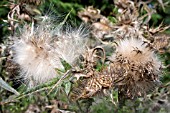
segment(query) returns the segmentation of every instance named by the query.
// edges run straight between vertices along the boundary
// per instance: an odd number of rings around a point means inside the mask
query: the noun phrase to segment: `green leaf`
[[[69,13],[68,13],[64,19],[59,25],[59,26],[63,26],[66,22],[69,16],[73,9],[71,9]]]
[[[68,64],[65,60],[61,59],[61,62],[65,69],[65,71],[71,69],[72,67],[69,63]]]
[[[19,95],[19,92],[18,92],[7,83],[0,77],[0,87],[1,87],[17,95]]]
[[[67,95],[68,95],[71,89],[71,83],[69,82],[68,81],[65,85],[65,91]]]

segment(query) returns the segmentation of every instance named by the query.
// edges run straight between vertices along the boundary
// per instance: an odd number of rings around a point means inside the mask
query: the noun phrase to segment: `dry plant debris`
[[[119,94],[119,98],[135,99],[138,97],[146,97],[149,92],[154,91],[156,87],[161,85],[160,78],[162,75],[162,68],[164,67],[158,58],[157,53],[162,54],[168,51],[169,53],[169,44],[170,36],[162,33],[170,27],[161,24],[156,28],[148,26],[151,17],[156,11],[148,6],[148,2],[141,1],[135,2],[128,0],[115,0],[114,3],[118,11],[115,15],[116,23],[112,22],[106,17],[102,15],[100,10],[95,8],[92,6],[87,7],[78,13],[78,15],[83,21],[91,26],[89,31],[91,35],[91,37],[83,31],[87,30],[80,26],[79,30],[66,26],[66,31],[62,30],[64,25],[53,26],[49,16],[40,23],[36,23],[33,17],[35,12],[37,12],[36,8],[37,5],[41,4],[41,1],[29,0],[20,0],[17,4],[11,3],[11,10],[8,14],[8,21],[13,32],[12,48],[13,52],[11,59],[19,65],[21,71],[20,76],[27,82],[30,88],[46,82],[57,77],[61,79],[52,87],[57,89],[59,83],[65,83],[65,80],[71,82],[70,88],[67,92],[68,99],[75,101],[82,99],[87,99],[102,94],[107,95],[106,90],[113,90],[117,89]],[[13,33],[19,25],[20,20],[28,21],[31,22],[32,26],[24,25],[19,36]],[[58,101],[53,101],[54,105],[47,106],[48,109],[52,109],[52,112],[63,112],[57,107]],[[91,44],[87,44],[92,39],[100,40],[99,43]],[[67,70],[66,66],[62,63],[63,59],[72,69]],[[35,7],[33,12],[28,9],[31,7]],[[29,5],[29,8],[23,7],[23,5]],[[31,104],[28,109],[32,110]],[[62,71],[67,73],[62,75]],[[109,46],[110,42],[112,47]],[[144,11],[146,13],[140,13]],[[99,64],[101,68],[98,68]],[[110,51],[111,49],[115,50]]]

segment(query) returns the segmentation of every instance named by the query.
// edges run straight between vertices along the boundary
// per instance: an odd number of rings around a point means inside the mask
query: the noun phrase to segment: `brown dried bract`
[[[10,8],[10,10],[8,14],[8,20],[9,26],[10,24],[9,30],[13,32],[11,33],[14,34],[15,29],[21,24],[25,21],[26,22],[30,22],[35,21],[33,17],[34,15],[38,15],[41,14],[39,10],[37,8],[37,4],[38,6],[41,2],[41,0],[39,1],[40,0],[33,1],[35,0],[31,1],[23,0],[18,0],[18,3],[15,3],[11,2],[9,6]],[[32,3],[33,3],[35,4],[30,4],[32,5],[28,4],[31,2]],[[35,1],[36,3],[34,3]]]
[[[18,0],[19,3],[24,3],[28,4],[39,5],[43,3],[45,1],[43,0]]]
[[[97,47],[93,49],[89,49],[84,57],[84,61],[83,66],[84,66],[83,71],[79,74],[81,77],[78,81],[77,87],[73,88],[73,94],[70,95],[73,100],[76,100],[82,98],[89,98],[96,95],[96,94],[100,92],[104,89],[107,89],[111,87],[113,82],[112,76],[107,68],[105,69],[100,70],[102,71],[98,71],[95,69],[95,65],[96,67],[98,61],[101,60],[103,63],[105,59],[105,53],[104,49],[100,47]],[[101,55],[99,57],[98,52],[101,51]]]
[[[79,12],[78,11],[78,16],[86,23],[91,23],[92,29],[92,34],[94,37],[102,39],[104,35],[110,34],[108,33],[110,32],[112,28],[111,27],[111,22],[104,16],[100,14],[100,10],[98,9],[93,8],[93,6],[90,6],[88,7],[83,10]]]

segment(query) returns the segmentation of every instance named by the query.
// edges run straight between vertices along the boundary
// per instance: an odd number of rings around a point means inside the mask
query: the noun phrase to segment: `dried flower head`
[[[85,74],[85,72],[83,73],[77,73],[73,76],[77,76],[81,77],[80,76],[82,77],[76,81],[76,85],[75,83],[74,86],[71,93],[70,93],[69,97],[73,100],[75,101],[76,100],[84,98],[89,98],[95,96],[99,96],[101,94],[105,94],[103,95],[107,94],[106,91],[110,89],[113,85],[113,81],[112,76],[109,71],[109,69],[105,68],[107,69],[104,69],[100,72],[99,72],[95,70],[90,70],[92,71],[87,70],[85,71],[89,71]]]
[[[118,78],[122,80],[118,82],[118,86],[120,92],[121,92],[128,97],[133,98],[137,96],[141,96],[146,94],[148,91],[152,90],[157,83],[158,83],[159,79],[161,64],[161,63],[158,59],[153,51],[146,43],[143,43],[143,41],[139,39],[129,38],[131,39],[125,39],[121,41],[120,42],[116,50],[116,54],[112,56],[112,59],[110,59],[114,62],[111,65],[112,73],[113,71],[114,78]]]
[[[21,71],[21,75],[24,79],[29,81],[29,85],[32,86],[36,85],[36,84],[44,82],[56,76],[56,73],[55,68],[58,68],[63,69],[63,67],[60,61],[58,54],[55,53],[51,43],[52,39],[50,35],[48,30],[46,29],[37,28],[36,31],[31,34],[31,30],[29,29],[24,29],[22,34],[20,37],[20,39],[16,40],[13,46],[13,49],[15,53],[14,57],[14,61],[20,65]],[[35,83],[33,83],[34,80]]]
[[[86,23],[90,23],[92,27],[92,31],[91,31],[93,36],[97,38],[103,39],[101,38],[105,37],[103,36],[110,33],[111,29],[111,22],[104,16],[99,13],[102,12],[98,9],[92,7],[94,6],[88,6],[88,7],[79,12],[78,11],[78,16]]]
[[[41,13],[37,6],[41,4],[44,0],[12,0],[8,3],[10,3],[9,5],[10,11],[8,13],[8,21],[7,21],[9,24],[10,25],[8,29],[12,32],[12,36],[15,32],[15,31],[17,28],[18,27],[24,23],[22,22],[31,22],[32,20],[37,21],[36,18],[33,17],[36,16],[41,15]]]
[[[29,86],[33,86],[47,81],[57,76],[56,68],[60,69],[64,69],[64,68],[61,62],[61,59],[65,59],[64,60],[72,65],[76,60],[79,56],[81,54],[82,54],[85,49],[84,37],[87,36],[82,33],[83,29],[80,29],[76,31],[70,31],[62,32],[61,27],[55,27],[55,28],[48,22],[42,22],[41,25],[37,25],[37,27],[27,28],[26,27],[20,32],[22,33],[19,37],[15,37],[17,38],[13,46],[14,53],[15,53],[14,57],[14,61],[20,65],[21,71],[21,75],[29,84]]]
[[[108,89],[113,85],[112,76],[110,73],[110,70],[106,68],[106,69],[102,67],[103,68],[99,71],[95,70],[95,68],[97,64],[100,60],[105,60],[105,52],[103,48],[101,47],[95,47],[97,48],[89,49],[87,50],[86,54],[84,54],[83,70],[79,72],[75,73],[74,74],[78,81],[76,82],[75,87],[73,87],[71,95],[70,93],[70,98],[74,100],[76,100],[82,98],[89,98],[93,96],[95,96],[99,94],[106,93],[104,92],[107,88]],[[103,53],[99,55],[98,54],[99,52]]]
[[[151,44],[158,52],[162,54],[166,52],[168,49],[170,45],[169,46],[170,40],[170,36],[166,34],[158,34],[154,36],[154,39],[152,43]]]

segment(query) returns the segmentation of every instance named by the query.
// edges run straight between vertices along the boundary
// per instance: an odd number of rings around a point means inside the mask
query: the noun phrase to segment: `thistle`
[[[87,43],[84,43],[85,38],[83,38],[83,37],[87,36],[82,33],[83,30],[81,26],[80,29],[73,31],[69,31],[63,32],[61,26],[54,27],[52,24],[50,24],[48,20],[46,21],[48,22],[44,21],[39,25],[37,25],[37,27],[32,26],[32,28],[25,28],[21,30],[21,34],[19,37],[15,36],[16,40],[13,45],[14,57],[13,61],[20,65],[21,72],[20,73],[22,78],[28,83],[30,87],[38,84],[43,83],[53,78],[59,76],[55,69],[60,69],[60,70],[64,69],[64,67],[61,62],[61,58],[67,62],[71,65],[75,63],[80,54],[85,50],[85,44]]]
[[[114,78],[118,78],[120,80],[117,84],[120,94],[121,93],[127,97],[132,98],[139,96],[144,96],[147,92],[152,90],[159,82],[159,75],[161,75],[161,63],[158,59],[153,50],[145,43],[140,39],[137,39],[132,38],[128,39],[125,39],[119,42],[118,46],[116,49],[116,53],[112,56],[111,60],[112,60],[111,68],[113,73]]]

